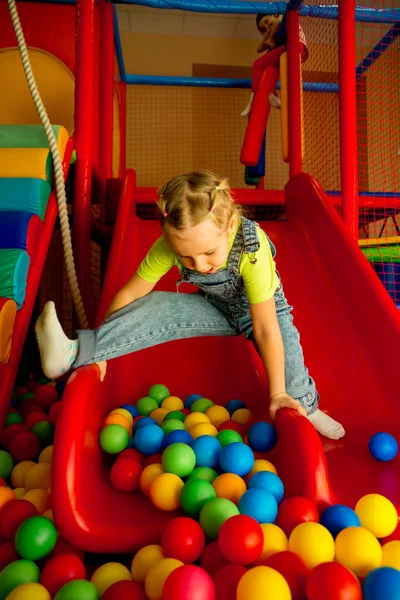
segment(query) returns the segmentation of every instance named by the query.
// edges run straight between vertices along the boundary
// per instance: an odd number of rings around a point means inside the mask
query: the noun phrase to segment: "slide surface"
[[[376,462],[368,452],[368,438],[376,431],[388,431],[397,437],[400,433],[396,384],[400,337],[400,322],[397,310],[355,243],[349,237],[339,217],[319,186],[310,176],[300,174],[286,188],[288,221],[261,223],[278,247],[277,263],[289,301],[295,306],[295,322],[300,330],[307,364],[317,383],[321,398],[321,408],[342,422],[347,432],[344,440],[333,442],[320,438],[308,421],[293,411],[281,410],[276,421],[280,440],[271,458],[284,481],[287,495],[306,495],[321,508],[337,500],[352,505],[366,492],[379,492],[400,504],[398,458],[387,464]],[[64,395],[63,407],[56,433],[53,467],[52,495],[55,515],[64,538],[91,552],[128,552],[150,543],[158,543],[162,527],[175,513],[160,513],[140,491],[134,495],[120,493],[110,485],[109,472],[112,463],[100,449],[98,439],[103,419],[112,408],[143,396],[153,383],[165,383],[173,395],[183,397],[197,392],[222,404],[233,398],[241,398],[259,418],[265,416],[267,405],[267,385],[261,364],[251,345],[243,338],[200,338],[169,343],[110,361],[105,381],[101,384],[97,365],[80,368],[71,376]],[[147,250],[159,234],[158,222],[138,219],[135,213],[135,176],[129,172],[124,184],[99,314],[103,315],[114,293],[133,273]],[[158,288],[174,292],[178,274],[171,271]]]

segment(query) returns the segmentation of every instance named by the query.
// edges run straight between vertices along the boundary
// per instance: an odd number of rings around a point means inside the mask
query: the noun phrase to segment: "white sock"
[[[318,408],[313,414],[307,416],[308,420],[312,423],[317,431],[322,435],[328,438],[333,439],[340,439],[345,435],[345,431],[341,424],[336,421],[323,412]]]
[[[65,334],[58,319],[55,307],[54,302],[47,302],[40,317],[36,320],[35,330],[40,352],[42,367],[44,374],[51,379],[59,377],[69,370],[77,355],[79,349],[78,340],[70,340]]]
[[[254,94],[255,93],[251,92],[250,99],[248,104],[244,110],[241,114],[241,116],[247,116],[251,111],[254,98]]]

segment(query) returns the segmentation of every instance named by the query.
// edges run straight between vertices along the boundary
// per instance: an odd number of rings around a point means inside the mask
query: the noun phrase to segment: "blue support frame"
[[[115,47],[119,68],[120,74],[122,81],[126,82],[126,74],[123,55],[122,47],[119,28],[117,10],[116,12],[116,7],[114,4],[113,9],[114,38]]]
[[[388,49],[391,44],[400,34],[400,22],[398,22],[388,31],[367,55],[360,63],[356,68],[356,76],[357,78],[361,77],[374,62]]]

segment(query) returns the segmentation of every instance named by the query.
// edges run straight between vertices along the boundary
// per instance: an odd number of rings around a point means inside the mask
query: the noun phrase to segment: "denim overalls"
[[[110,316],[96,331],[81,330],[77,332],[79,340],[79,353],[72,368],[113,358],[159,344],[178,339],[203,336],[232,336],[243,334],[257,346],[254,339],[248,301],[239,269],[242,252],[248,253],[250,261],[257,260],[256,253],[260,246],[257,236],[265,233],[253,222],[243,217],[231,249],[226,266],[210,274],[205,274],[182,267],[180,280],[177,284],[177,291],[180,283],[187,282],[198,286],[199,293],[153,292],[131,303]],[[278,319],[285,350],[285,376],[287,393],[298,400],[306,408],[307,414],[311,414],[318,408],[318,393],[305,365],[298,331],[294,325],[291,311],[280,284],[274,295]],[[275,247],[267,236],[273,258],[276,254]]]

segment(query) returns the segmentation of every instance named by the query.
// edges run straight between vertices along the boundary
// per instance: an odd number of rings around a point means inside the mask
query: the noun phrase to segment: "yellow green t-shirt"
[[[252,263],[248,254],[243,252],[239,264],[239,271],[244,283],[245,290],[250,304],[256,304],[269,300],[279,286],[279,279],[277,275],[275,263],[272,257],[270,246],[266,237],[260,229],[257,234],[260,245],[259,250],[250,256],[256,258],[256,262]],[[182,264],[162,235],[153,245],[137,270],[137,274],[147,282],[155,283],[175,265],[182,272]],[[229,251],[231,250],[235,236],[230,238]],[[227,261],[220,268],[226,267]],[[240,225],[239,221],[236,231]]]

